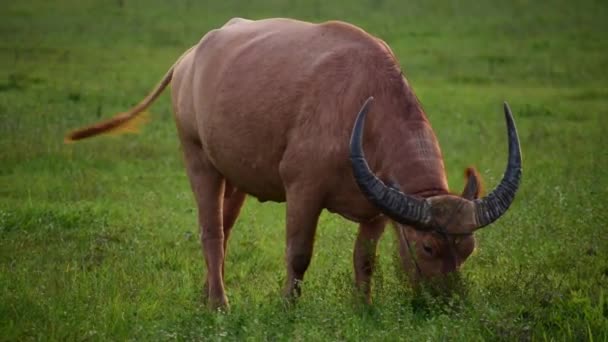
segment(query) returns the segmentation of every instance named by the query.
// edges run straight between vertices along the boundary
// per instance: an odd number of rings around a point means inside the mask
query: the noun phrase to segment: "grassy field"
[[[217,1],[163,0],[29,0],[4,2],[0,15],[0,340],[531,340],[608,340],[608,123],[608,3],[604,0],[592,1],[360,0],[340,3],[316,0]],[[340,19],[354,23],[389,42],[426,110],[441,144],[452,189],[461,190],[464,167],[476,164],[490,189],[500,180],[506,159],[506,137],[500,103],[509,100],[518,124],[524,156],[524,180],[516,201],[505,217],[477,234],[478,248],[462,270],[464,289],[452,297],[436,297],[426,290],[414,291],[403,283],[395,258],[395,239],[389,229],[379,245],[379,268],[374,278],[374,306],[362,306],[353,295],[352,254],[356,225],[326,212],[321,218],[314,257],[303,288],[303,296],[295,307],[285,307],[279,293],[284,280],[284,206],[248,200],[230,242],[226,280],[231,312],[211,313],[200,303],[204,264],[199,246],[193,198],[184,171],[167,93],[151,108],[153,119],[139,135],[101,138],[65,146],[62,135],[69,130],[129,108],[145,95],[180,54],[211,29],[236,16],[254,18],[281,16],[317,21]]]

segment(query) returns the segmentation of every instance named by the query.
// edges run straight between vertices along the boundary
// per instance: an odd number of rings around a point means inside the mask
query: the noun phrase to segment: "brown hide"
[[[284,201],[286,188],[293,182],[313,183],[324,192],[325,206],[330,210],[358,220],[366,220],[379,214],[361,195],[352,179],[348,158],[348,141],[354,118],[363,101],[370,95],[376,96],[374,115],[369,118],[366,148],[368,157],[375,171],[392,179],[410,194],[432,189],[448,190],[440,152],[434,135],[417,100],[404,80],[396,60],[384,43],[355,27],[341,22],[331,22],[319,25],[284,19],[275,19],[252,22],[241,22],[208,33],[197,46],[176,68],[173,78],[173,96],[176,107],[177,124],[183,137],[200,143],[211,162],[222,175],[241,190],[262,200]]]

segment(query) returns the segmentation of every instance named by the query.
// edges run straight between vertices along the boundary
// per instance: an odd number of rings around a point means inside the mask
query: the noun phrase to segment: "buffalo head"
[[[519,185],[522,171],[520,145],[513,117],[508,104],[503,104],[507,126],[509,153],[507,168],[499,185],[487,197],[479,198],[480,186],[479,177],[472,167],[467,170],[467,184],[461,196],[448,194],[423,198],[402,193],[397,186],[387,185],[371,171],[363,153],[362,140],[365,117],[374,98],[370,97],[362,107],[356,119],[350,142],[350,157],[354,177],[360,189],[370,202],[374,204],[382,213],[394,221],[399,236],[402,260],[407,271],[414,279],[434,277],[455,271],[474,250],[475,244],[473,233],[478,229],[489,225],[505,213],[512,202]]]

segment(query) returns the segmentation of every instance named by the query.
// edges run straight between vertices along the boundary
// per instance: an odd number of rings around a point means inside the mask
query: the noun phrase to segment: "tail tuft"
[[[128,133],[134,134],[139,132],[139,128],[149,121],[149,112],[143,111],[136,115],[129,115],[129,113],[122,113],[108,120],[86,127],[73,131],[66,135],[63,142],[67,144],[83,139],[102,134],[111,134],[118,135]]]
[[[144,125],[150,121],[150,113],[147,111],[143,111],[137,115],[127,120],[122,123],[122,124],[115,127],[104,133],[115,135],[128,134],[138,134],[143,125]]]

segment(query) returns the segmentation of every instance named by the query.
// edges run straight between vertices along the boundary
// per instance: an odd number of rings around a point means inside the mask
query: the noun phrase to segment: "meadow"
[[[28,0],[4,2],[0,14],[0,340],[350,340],[573,340],[608,341],[608,105],[608,3],[604,0],[559,1],[383,0],[322,1],[318,0],[209,1],[175,0]],[[318,22],[335,19],[351,22],[384,39],[392,48],[431,121],[442,148],[452,190],[462,190],[464,167],[476,165],[490,190],[500,180],[506,161],[506,138],[501,102],[509,101],[518,126],[524,158],[523,184],[510,211],[493,225],[477,233],[478,248],[462,269],[463,289],[448,298],[423,289],[414,290],[405,283],[397,263],[394,233],[389,228],[380,242],[378,270],[374,276],[373,306],[362,305],[354,295],[352,261],[356,224],[325,212],[320,220],[314,256],[303,286],[303,295],[295,306],[287,306],[280,295],[284,279],[284,205],[248,199],[231,237],[226,266],[226,285],[232,309],[225,313],[212,312],[200,301],[205,269],[199,244],[194,202],[183,166],[167,91],[151,108],[151,122],[137,135],[108,136],[65,146],[62,138],[67,131],[108,117],[137,103],[153,87],[179,55],[209,31],[235,16],[248,18],[289,17]]]

